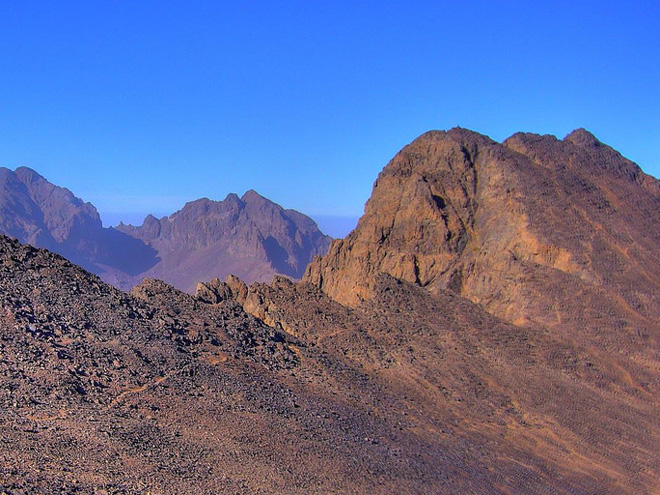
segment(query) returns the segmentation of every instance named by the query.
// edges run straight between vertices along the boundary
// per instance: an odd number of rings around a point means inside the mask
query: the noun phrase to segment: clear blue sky
[[[575,128],[585,127],[656,176],[660,174],[660,1],[598,2],[439,1],[375,2],[69,1],[0,1],[0,166],[29,166],[97,206],[106,223],[172,213],[187,201],[204,196],[217,199],[252,188],[284,206],[317,216],[359,216],[378,172],[399,149],[424,131],[462,125],[501,140],[519,130],[563,136]]]

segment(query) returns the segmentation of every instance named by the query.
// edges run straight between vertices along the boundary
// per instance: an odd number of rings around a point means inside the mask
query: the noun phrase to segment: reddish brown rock
[[[535,322],[572,328],[591,306],[608,307],[616,313],[637,318],[645,329],[660,315],[659,283],[660,247],[657,230],[660,219],[659,182],[643,173],[639,168],[583,130],[575,131],[562,142],[551,136],[517,134],[501,144],[465,129],[427,133],[403,149],[381,172],[357,228],[346,239],[334,241],[328,254],[311,264],[304,279],[316,285],[337,300],[354,306],[370,298],[376,274],[383,272],[435,292],[447,288],[481,305],[490,312],[515,323]],[[649,327],[641,332],[656,335]]]
[[[12,448],[0,449],[0,490],[9,493],[207,493],[286,494],[367,493],[591,495],[655,495],[660,488],[660,351],[656,296],[659,278],[656,181],[582,129],[564,140],[520,133],[501,144],[465,130],[426,134],[402,151],[382,173],[358,229],[310,268],[305,284],[278,277],[271,283],[246,284],[235,276],[198,284],[194,297],[157,280],[146,280],[126,295],[57,256],[0,237],[0,439]],[[150,237],[162,228],[150,220]]]

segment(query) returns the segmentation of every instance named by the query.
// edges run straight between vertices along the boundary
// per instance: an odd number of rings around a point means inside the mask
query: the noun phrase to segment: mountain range
[[[121,289],[129,289],[146,277],[157,277],[185,291],[193,291],[198,281],[235,274],[248,281],[268,281],[277,273],[299,279],[313,256],[326,252],[331,239],[321,233],[314,221],[294,210],[286,210],[252,190],[239,197],[232,193],[223,201],[214,201],[204,198],[188,203],[179,211],[159,220],[149,214],[141,227],[121,224],[115,228],[104,228],[95,207],[74,196],[69,190],[52,184],[35,171],[24,166],[13,171],[0,167],[0,232],[37,247],[42,247],[58,253]]]
[[[0,236],[0,437],[5,448],[0,449],[0,493],[48,493],[441,494],[593,494],[654,495],[660,491],[660,191],[660,182],[581,128],[563,139],[520,132],[501,143],[475,132],[458,128],[426,133],[402,149],[380,173],[356,229],[311,262],[299,282],[280,276],[269,282],[248,283],[235,276],[198,282],[193,295],[156,279],[146,279],[126,294],[56,254]],[[164,253],[167,242],[156,241],[163,231],[175,241],[186,236],[174,215],[165,220],[148,219],[141,227],[119,226],[118,232]],[[41,235],[21,219],[7,225]],[[220,209],[231,209],[238,198],[230,197]],[[204,200],[194,208],[211,208]]]

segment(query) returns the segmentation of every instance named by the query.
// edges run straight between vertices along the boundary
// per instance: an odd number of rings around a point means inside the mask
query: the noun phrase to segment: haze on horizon
[[[1,167],[31,166],[53,183],[67,187],[98,208],[106,224],[139,223],[148,213],[167,216],[198,197],[221,200],[229,193],[253,189],[283,206],[315,217],[323,230],[335,236],[347,231],[361,213],[377,173],[400,148],[426,130],[468,127],[500,141],[518,131],[554,134],[561,138],[575,128],[584,127],[656,176],[660,175],[660,100],[654,96],[660,93],[660,6],[655,2],[553,2],[549,5],[531,5],[526,2],[405,2],[310,4],[296,1],[282,4],[199,2],[56,2],[0,3],[0,96]]]

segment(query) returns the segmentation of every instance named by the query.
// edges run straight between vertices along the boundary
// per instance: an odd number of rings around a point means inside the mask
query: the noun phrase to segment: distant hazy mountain
[[[112,228],[103,228],[98,212],[94,206],[73,195],[68,189],[54,185],[30,168],[21,167],[13,171],[0,167],[0,231],[32,245],[49,249],[60,254],[111,282],[132,277],[148,269],[157,262],[156,252],[145,244]]]
[[[183,290],[193,291],[199,281],[208,280],[210,275],[223,278],[230,274],[235,274],[252,281],[270,281],[275,274],[282,274],[297,279],[302,276],[308,263],[317,255],[324,254],[328,249],[331,238],[321,233],[313,220],[297,211],[284,209],[250,189],[241,199],[235,194],[229,194],[224,201],[214,201],[204,198],[186,204],[183,209],[170,216],[159,219],[149,215],[140,227],[120,224],[116,229],[143,242],[157,251],[160,261],[142,275],[163,280]]]
[[[23,166],[13,171],[0,167],[0,232],[15,237],[20,241],[57,252],[116,286],[125,290],[137,284],[146,276],[158,277],[183,290],[193,290],[198,281],[235,274],[248,281],[267,281],[276,273],[299,279],[314,255],[326,253],[331,239],[320,232],[314,221],[298,212],[284,209],[251,190],[240,199],[232,193],[222,202],[201,199],[187,204],[181,211],[159,220],[149,215],[140,227],[121,224],[118,228],[103,228],[96,208],[73,195],[69,190],[52,184],[35,171]]]

